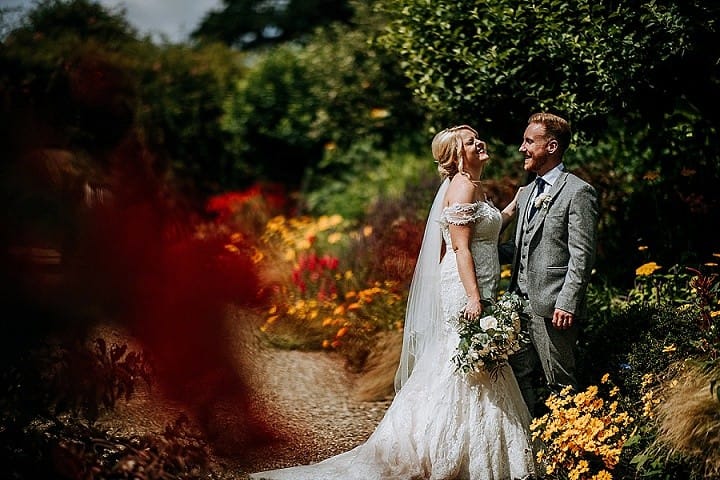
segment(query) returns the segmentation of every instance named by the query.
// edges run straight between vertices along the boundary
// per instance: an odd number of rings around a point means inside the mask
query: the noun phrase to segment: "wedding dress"
[[[502,220],[499,209],[483,201],[470,204],[455,204],[440,210],[440,215],[431,212],[426,229],[426,239],[433,229],[440,231],[447,248],[438,268],[437,261],[431,268],[439,273],[438,304],[442,318],[418,356],[412,359],[393,401],[375,430],[365,442],[351,450],[317,463],[251,474],[252,479],[293,480],[401,480],[434,479],[508,480],[531,477],[535,471],[529,430],[530,416],[510,366],[505,366],[495,379],[481,373],[470,377],[455,371],[452,360],[459,338],[453,325],[465,305],[467,297],[459,278],[456,260],[450,241],[449,224],[471,224],[473,229],[471,248],[482,296],[495,296],[500,273],[497,245]],[[436,206],[447,188],[447,179],[436,196]],[[420,281],[417,268],[413,283]],[[427,290],[420,295],[427,301]],[[428,242],[424,240],[420,255]]]

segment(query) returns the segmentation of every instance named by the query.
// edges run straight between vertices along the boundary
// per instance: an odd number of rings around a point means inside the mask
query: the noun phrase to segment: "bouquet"
[[[483,301],[483,310],[484,316],[478,320],[468,318],[462,313],[458,320],[458,331],[460,338],[453,360],[457,371],[466,374],[487,372],[495,379],[500,369],[507,361],[509,356],[517,352],[530,341],[527,335],[521,328],[520,313],[524,307],[520,298],[516,293],[506,292],[496,300]]]

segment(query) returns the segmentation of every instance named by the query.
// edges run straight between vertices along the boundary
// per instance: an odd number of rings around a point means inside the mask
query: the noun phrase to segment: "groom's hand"
[[[555,328],[562,330],[569,329],[573,325],[574,321],[574,314],[560,309],[555,309],[553,314],[552,323]]]

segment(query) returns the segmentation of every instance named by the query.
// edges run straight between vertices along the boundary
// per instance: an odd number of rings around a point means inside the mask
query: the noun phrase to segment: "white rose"
[[[498,324],[498,323],[497,319],[493,316],[491,315],[487,315],[489,316],[482,317],[479,321],[480,326],[485,330],[493,329],[497,328]]]
[[[541,208],[541,206],[546,209],[549,207],[550,199],[551,197],[549,193],[543,193],[539,195],[538,195],[534,201],[534,204],[535,208]]]

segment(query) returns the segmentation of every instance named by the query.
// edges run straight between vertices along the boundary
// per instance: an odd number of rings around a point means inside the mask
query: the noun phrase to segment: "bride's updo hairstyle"
[[[464,159],[464,151],[461,137],[458,133],[463,130],[468,130],[477,136],[477,131],[468,125],[460,125],[445,129],[437,133],[432,140],[431,147],[432,154],[438,166],[438,170],[442,178],[452,178],[458,173],[464,173],[463,167]]]

